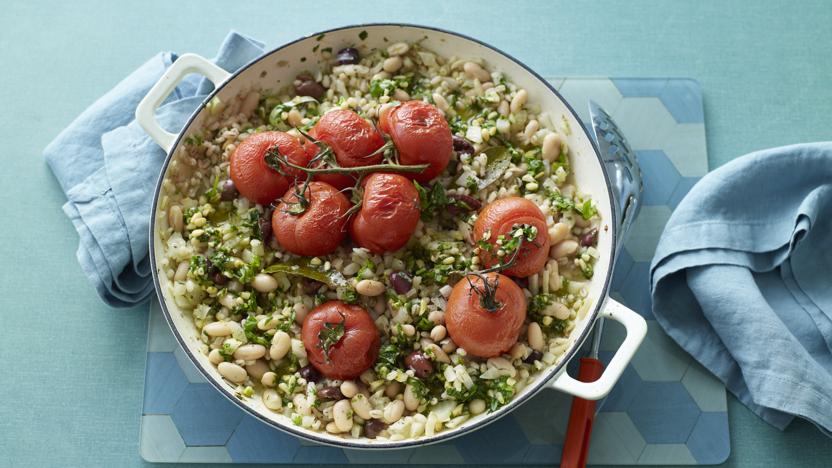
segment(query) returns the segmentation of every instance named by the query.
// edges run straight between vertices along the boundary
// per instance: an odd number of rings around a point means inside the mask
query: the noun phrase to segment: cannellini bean
[[[393,400],[384,407],[383,418],[386,423],[391,424],[401,419],[405,406],[404,402],[401,400]]]
[[[398,101],[403,102],[410,100],[410,95],[405,91],[401,89],[396,89],[393,94],[393,98]]]
[[[545,345],[542,330],[537,322],[530,322],[527,333],[529,346],[533,349],[537,351],[542,351]]]
[[[327,423],[325,427],[326,431],[333,434],[337,434],[341,432],[334,421],[330,421],[332,422]]]
[[[189,262],[183,260],[178,266],[174,275],[174,281],[185,281],[187,278],[187,274],[189,270]]]
[[[264,386],[268,387],[272,387],[276,384],[277,378],[277,374],[270,371],[263,374],[261,378],[261,382]]]
[[[434,102],[439,109],[443,111],[447,111],[449,109],[449,105],[447,101],[441,94],[437,93],[433,93],[432,97],[434,101]]]
[[[565,240],[551,247],[550,255],[552,258],[559,259],[575,254],[578,250],[579,246],[578,242],[574,240]]]
[[[305,318],[308,313],[309,309],[307,306],[302,303],[296,303],[293,307],[295,314],[295,321],[301,326]]]
[[[542,155],[544,159],[550,162],[556,160],[560,156],[562,148],[562,139],[558,133],[549,133],[543,138],[542,149]]]
[[[271,315],[262,318],[258,321],[257,325],[258,329],[263,330],[270,330],[276,328],[279,322],[278,317]]]
[[[548,233],[549,235],[550,245],[555,245],[559,243],[568,237],[570,230],[569,226],[565,223],[559,222],[550,227]]]
[[[486,408],[486,404],[484,400],[480,399],[473,399],[469,404],[469,409],[472,415],[476,415],[480,414],[484,412]]]
[[[248,375],[254,380],[261,381],[262,378],[269,369],[269,368],[265,361],[261,359],[257,359],[254,363],[244,367]]]
[[[247,379],[247,374],[244,368],[236,364],[228,362],[221,362],[218,366],[218,370],[221,375],[228,380],[234,383],[239,384],[243,383]]]
[[[560,320],[564,320],[568,319],[571,315],[571,309],[565,305],[559,302],[554,302],[548,305],[542,312],[544,316],[545,315],[552,316]]]
[[[358,394],[359,389],[355,382],[350,380],[346,380],[341,383],[340,388],[341,393],[347,398],[351,398]]]
[[[262,394],[262,400],[265,406],[269,409],[275,411],[282,409],[282,400],[278,393],[273,389],[265,389]]]
[[[356,292],[362,295],[371,297],[378,296],[384,293],[385,287],[383,283],[379,281],[366,279],[358,282],[355,287],[356,288]]]
[[[371,419],[370,410],[371,412],[372,408],[366,396],[362,393],[358,393],[352,397],[349,401],[354,412],[360,417],[365,420]]]
[[[520,89],[515,95],[512,99],[510,105],[510,109],[511,113],[516,113],[520,111],[526,103],[528,98],[528,92],[524,89]]]
[[[514,377],[516,374],[516,368],[506,359],[502,357],[494,357],[487,360],[489,365],[496,368],[501,370],[501,373],[509,375],[510,377]]]
[[[278,283],[276,279],[272,276],[264,273],[260,273],[253,278],[251,282],[252,287],[256,290],[263,293],[267,293],[273,291],[278,288]]]
[[[522,343],[517,342],[511,349],[510,352],[512,359],[520,359],[524,357],[526,353],[526,346]]]
[[[463,66],[463,70],[469,77],[473,79],[478,79],[482,83],[490,81],[491,77],[489,73],[485,70],[478,64],[474,62],[466,62]]]
[[[181,206],[177,205],[172,205],[168,211],[168,223],[171,228],[176,232],[182,232],[184,225],[184,221],[183,214]]]
[[[419,400],[416,395],[414,391],[412,386],[408,384],[405,387],[403,398],[406,409],[410,411],[414,411],[418,409],[419,404]]]
[[[311,415],[311,406],[309,400],[305,394],[297,394],[293,397],[292,402],[297,413],[303,415]]]
[[[220,336],[226,336],[230,335],[232,331],[230,326],[229,326],[228,322],[213,322],[208,324],[203,327],[203,331],[208,335],[213,337]]]
[[[450,359],[445,351],[437,345],[433,343],[429,343],[424,346],[424,350],[432,350],[437,361],[445,363],[450,363]]]
[[[400,43],[395,43],[391,45],[387,48],[388,55],[392,56],[395,55],[403,55],[407,53],[410,47],[408,43],[402,42],[398,42]]]
[[[208,357],[209,360],[212,364],[217,365],[225,360],[224,359],[224,358],[220,352],[219,349],[214,349],[209,352]]]
[[[343,399],[336,402],[333,408],[333,417],[336,427],[342,432],[347,432],[351,430],[353,425],[353,410],[351,407],[350,400]]]
[[[302,117],[300,113],[297,109],[293,108],[293,109],[289,110],[287,117],[287,121],[290,126],[295,127],[299,127],[302,123]]]
[[[457,348],[457,347],[453,340],[449,338],[447,338],[441,342],[441,349],[446,352],[445,353],[449,354],[454,352]]]
[[[291,338],[285,331],[278,331],[272,339],[272,344],[269,351],[270,357],[273,360],[278,360],[283,358],[288,352],[291,346]]]
[[[266,349],[263,345],[257,344],[245,344],[237,348],[237,349],[234,353],[234,359],[249,361],[258,359],[266,355]]]
[[[382,66],[383,70],[389,73],[394,73],[398,71],[403,65],[403,59],[399,56],[395,55],[385,59]]]
[[[536,120],[532,120],[527,123],[523,135],[527,141],[531,139],[534,134],[538,131],[539,127],[539,122]]]
[[[431,311],[428,316],[428,320],[429,320],[435,324],[439,325],[440,324],[444,324],[445,319],[445,315],[444,312],[440,311]]]
[[[447,333],[445,326],[441,325],[437,325],[431,330],[430,335],[431,339],[435,342],[438,342],[444,339]]]
[[[510,106],[508,102],[509,101],[502,100],[504,101],[501,101],[498,107],[498,113],[502,116],[508,116],[508,115],[510,111]]]
[[[385,394],[387,397],[392,399],[402,391],[402,383],[395,381],[393,381],[386,386],[385,390]]]
[[[405,324],[403,325],[402,326],[402,330],[406,336],[414,336],[416,332],[416,331],[415,327],[411,324]]]

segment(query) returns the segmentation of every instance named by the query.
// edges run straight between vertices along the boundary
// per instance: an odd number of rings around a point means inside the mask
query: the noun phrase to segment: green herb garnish
[[[337,323],[333,323],[329,322],[325,323],[323,328],[318,333],[319,346],[322,350],[327,361],[330,360],[329,354],[331,347],[338,343],[344,335],[345,331],[345,314],[338,312],[341,317],[341,321]]]

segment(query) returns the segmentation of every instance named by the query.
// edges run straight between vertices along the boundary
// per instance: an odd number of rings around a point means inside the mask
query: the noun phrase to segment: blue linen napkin
[[[726,387],[756,414],[777,428],[784,429],[796,416],[808,419],[829,436],[832,429],[832,141],[775,148],[746,155],[708,174],[688,194],[671,217],[660,240],[651,268],[653,311],[658,322],[676,342],[725,383]]]
[[[154,188],[166,155],[135,122],[133,116],[137,105],[177,56],[170,52],[162,52],[150,59],[88,108],[52,141],[43,152],[46,160],[67,197],[63,209],[80,235],[77,257],[84,272],[104,302],[114,307],[131,307],[151,297],[153,289],[148,253],[149,225]],[[214,87],[209,80],[190,75],[176,89],[160,108],[157,117],[162,127],[172,131],[179,131],[187,119]],[[213,62],[230,72],[235,70],[262,54],[264,44],[232,31],[225,38]]]

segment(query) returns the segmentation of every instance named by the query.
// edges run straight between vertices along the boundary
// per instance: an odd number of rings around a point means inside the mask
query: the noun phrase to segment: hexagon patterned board
[[[644,174],[645,188],[644,207],[616,264],[612,295],[648,318],[649,331],[645,342],[611,394],[603,401],[595,422],[589,464],[717,464],[728,458],[729,446],[725,388],[672,342],[652,319],[648,280],[649,263],[663,226],[682,197],[707,170],[704,117],[701,91],[696,81],[683,79],[645,79],[563,78],[551,80],[586,122],[588,98],[594,99],[615,118],[637,152]],[[418,464],[554,464],[559,460],[571,401],[569,396],[546,390],[510,415],[470,435],[439,445],[402,451],[372,452],[352,451],[314,445],[267,426],[241,411],[207,384],[174,341],[156,303],[150,309],[150,326],[140,449],[145,460],[159,462],[194,462]],[[602,341],[601,359],[607,363],[622,337],[621,327],[609,322]]]

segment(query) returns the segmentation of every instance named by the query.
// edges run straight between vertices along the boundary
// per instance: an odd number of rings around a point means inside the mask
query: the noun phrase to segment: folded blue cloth
[[[653,311],[658,322],[675,341],[726,384],[735,396],[766,421],[782,430],[796,417],[806,418],[828,435],[832,429],[832,142],[781,147],[746,155],[710,173],[695,186],[674,212],[661,238],[651,268]]]
[[[44,151],[45,157],[68,199],[63,208],[80,235],[77,256],[84,272],[102,299],[112,307],[129,307],[146,300],[153,292],[148,252],[149,225],[153,192],[166,155],[136,123],[133,116],[137,105],[177,56],[167,51],[155,56],[131,74],[87,109],[51,142]],[[177,132],[214,86],[207,79],[191,76],[183,81],[159,109],[157,116],[162,127]],[[232,31],[224,40],[214,61],[222,68],[232,72],[263,53],[263,44]]]

